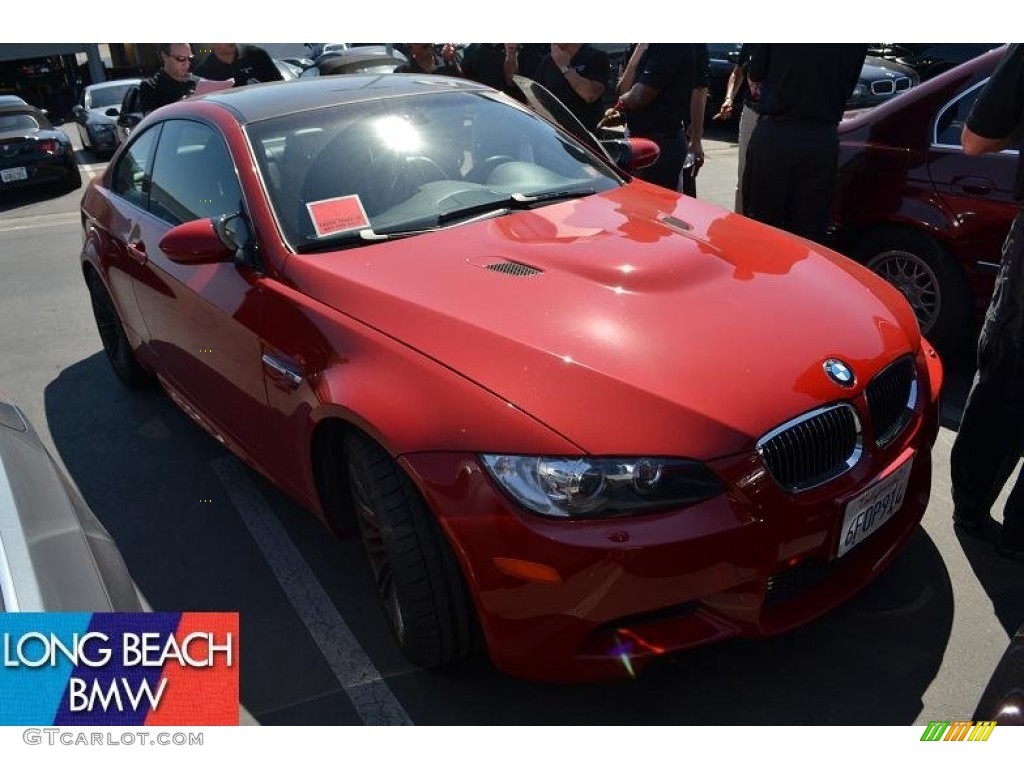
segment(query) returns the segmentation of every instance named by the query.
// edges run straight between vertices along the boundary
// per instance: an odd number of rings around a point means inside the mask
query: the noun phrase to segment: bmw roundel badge
[[[839,359],[830,358],[824,362],[823,366],[826,373],[830,379],[838,385],[845,388],[849,388],[853,386],[855,382],[855,376],[853,370],[845,363]]]

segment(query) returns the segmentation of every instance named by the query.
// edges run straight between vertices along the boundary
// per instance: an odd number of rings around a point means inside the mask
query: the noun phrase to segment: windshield
[[[91,89],[86,93],[84,106],[88,109],[92,109],[105,108],[114,106],[119,107],[127,90],[132,86],[132,83],[123,84]]]
[[[480,92],[437,92],[323,108],[251,124],[247,129],[274,208],[288,241],[300,246],[342,234],[368,230],[393,232],[451,225],[493,209],[496,215],[526,205],[544,204],[617,187],[623,182],[614,170],[545,121],[501,96]]]
[[[0,131],[33,130],[40,128],[39,122],[31,115],[23,113],[10,114],[0,115]]]

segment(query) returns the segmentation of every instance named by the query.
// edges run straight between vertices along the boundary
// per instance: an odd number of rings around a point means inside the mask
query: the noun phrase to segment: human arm
[[[595,51],[593,55],[582,67],[582,72],[571,65],[572,57],[567,49],[563,49],[560,45],[552,43],[550,55],[552,61],[562,74],[570,88],[582,99],[588,103],[593,103],[599,100],[605,91],[608,75],[608,62],[607,55],[599,51]]]
[[[961,136],[961,142],[965,154],[972,155],[999,152],[1016,144],[1021,140],[1024,129],[1024,47],[1015,43],[1006,52],[975,102]]]

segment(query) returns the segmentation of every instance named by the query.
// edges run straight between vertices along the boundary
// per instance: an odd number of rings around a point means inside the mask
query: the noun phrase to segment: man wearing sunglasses
[[[202,78],[219,81],[234,79],[235,87],[257,83],[284,80],[268,53],[260,47],[252,45],[213,43],[211,52],[197,65],[195,73]]]
[[[167,104],[173,103],[191,95],[195,90],[198,79],[189,72],[193,58],[189,43],[160,44],[159,51],[162,67],[154,76],[142,81],[139,88],[140,107],[145,114]]]

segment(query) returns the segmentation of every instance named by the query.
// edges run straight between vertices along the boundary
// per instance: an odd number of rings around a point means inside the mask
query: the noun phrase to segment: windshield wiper
[[[531,195],[516,192],[510,195],[444,212],[433,218],[434,223],[440,226],[462,219],[494,211],[511,210],[526,210],[537,206],[595,194],[595,189],[591,187],[575,187],[570,189],[555,190]]]
[[[400,239],[439,230],[436,225],[423,228],[412,229],[396,227],[392,229],[375,230],[371,227],[341,232],[321,237],[310,237],[295,247],[298,253],[310,253],[322,250],[338,250],[351,247],[356,247],[389,240]]]
[[[453,223],[468,223],[476,217],[482,218],[512,210],[524,210],[543,205],[594,194],[595,190],[590,187],[576,187],[569,189],[556,190],[530,195],[517,193],[433,215],[421,217],[410,221],[377,230],[371,227],[345,231],[321,237],[309,237],[295,247],[298,253],[310,253],[322,250],[336,250],[361,246],[433,232]]]

